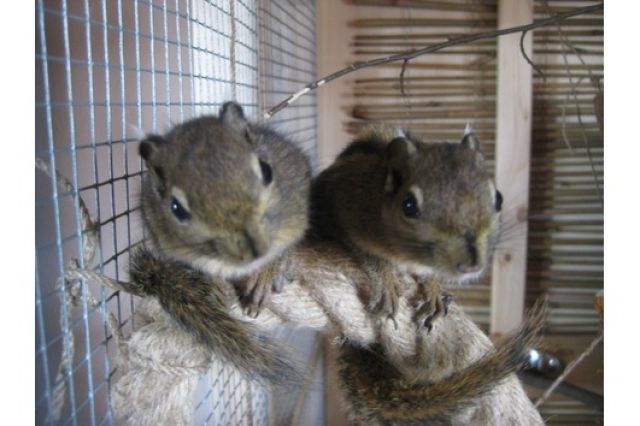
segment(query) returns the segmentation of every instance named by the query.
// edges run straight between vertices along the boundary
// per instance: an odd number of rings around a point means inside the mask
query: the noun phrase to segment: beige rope
[[[119,378],[112,383],[111,394],[111,404],[115,417],[124,424],[137,425],[178,424],[192,424],[192,411],[191,403],[196,391],[199,376],[209,368],[212,360],[209,352],[180,328],[164,311],[155,300],[144,299],[137,302],[134,322],[138,326],[128,337],[124,335],[116,317],[110,312],[107,317],[107,322],[118,348],[117,370]],[[98,284],[114,290],[128,291],[131,287],[126,283],[115,280],[93,271],[77,268],[70,265],[65,274],[65,289],[72,297],[67,298],[69,305],[77,306],[82,281]],[[66,382],[62,381],[56,393],[56,403],[60,411],[64,402]],[[73,334],[68,332],[70,343],[63,352],[64,360],[73,355]],[[90,306],[97,306],[101,303],[89,295]],[[65,362],[61,361],[61,367],[66,366]],[[59,419],[59,411],[54,418]]]
[[[58,288],[60,289],[60,329],[64,332],[63,339],[63,348],[52,391],[51,399],[52,411],[50,415],[54,422],[58,422],[61,416],[65,401],[66,387],[66,379],[69,373],[67,367],[73,359],[74,347],[74,336],[65,325],[69,323],[70,319],[69,309],[67,309],[66,299],[72,297],[70,288],[65,286],[64,281],[59,280]],[[68,292],[66,298],[64,292]]]
[[[206,371],[211,364],[211,357],[208,351],[196,342],[193,337],[186,333],[166,314],[155,300],[145,299],[136,303],[135,323],[139,326],[128,337],[123,339],[117,362],[118,378],[112,382],[111,393],[111,406],[118,424],[137,425],[156,425],[160,424],[183,425],[193,424],[193,401],[200,375]]]
[[[83,251],[82,257],[86,266],[93,261],[99,240],[98,230],[99,228],[97,223],[93,221],[86,205],[69,180],[65,177],[56,171],[52,172],[47,163],[38,157],[35,161],[36,168],[40,170],[56,181],[57,186],[61,191],[72,193],[73,197],[77,199],[79,204],[81,216]]]
[[[174,322],[155,300],[144,299],[136,305],[135,323],[138,327],[127,337],[122,336],[116,319],[111,315],[110,327],[120,350],[117,365],[118,377],[112,385],[111,404],[115,417],[124,424],[189,424],[192,418],[191,402],[196,392],[197,379],[211,364],[211,354]],[[266,307],[257,318],[246,316],[238,304],[231,306],[231,313],[239,319],[252,323],[267,332],[285,321],[332,334],[342,334],[348,340],[364,345],[374,343],[381,331],[387,344],[393,346],[394,359],[414,356],[416,330],[411,319],[411,307],[402,299],[397,317],[399,326],[396,331],[392,321],[383,321],[379,324],[365,311],[356,293],[354,281],[363,273],[345,260],[342,265],[336,265],[335,259],[324,259],[318,255],[314,258],[310,247],[302,247],[292,254],[295,267],[305,271],[305,281],[296,280],[286,285],[281,293],[275,293]],[[116,290],[129,290],[129,285],[93,271],[70,266],[65,273],[66,288],[75,295],[82,281],[97,284]],[[66,352],[72,353],[71,345]],[[100,302],[91,299],[91,304]]]
[[[64,334],[62,341],[63,346],[61,358],[58,366],[51,397],[52,411],[49,415],[55,423],[59,420],[64,407],[67,382],[70,373],[67,366],[71,365],[74,356],[75,344],[73,333],[65,325],[70,323],[71,317],[69,306],[77,306],[82,293],[78,282],[70,286],[70,281],[66,280],[58,280],[57,286],[60,297],[60,327]],[[72,184],[67,178],[56,171],[52,171],[47,163],[40,158],[36,158],[35,167],[54,180],[59,190],[63,192],[69,192],[77,199],[81,218],[82,240],[82,259],[85,265],[90,264],[94,259],[99,240],[98,227],[97,223],[93,221],[84,200],[79,195]],[[77,259],[71,259],[67,266],[67,270],[79,268]],[[89,302],[93,306],[100,304],[92,298]]]

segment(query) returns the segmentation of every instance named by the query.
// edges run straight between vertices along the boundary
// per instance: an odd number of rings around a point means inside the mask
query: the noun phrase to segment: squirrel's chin
[[[484,275],[486,268],[483,268],[478,271],[466,273],[460,273],[458,272],[445,276],[444,280],[449,283],[463,285],[471,284],[480,280]]]
[[[243,278],[257,271],[266,264],[272,261],[277,255],[278,251],[270,250],[265,255],[247,262],[236,262],[214,257],[200,256],[190,260],[189,263],[211,275],[220,277],[224,279],[232,279]]]

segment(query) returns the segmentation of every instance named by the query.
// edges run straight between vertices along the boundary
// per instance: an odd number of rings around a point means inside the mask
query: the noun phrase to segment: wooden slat
[[[498,46],[496,136],[496,184],[512,207],[503,213],[505,221],[516,224],[512,231],[524,237],[527,233],[527,224],[531,130],[532,96],[532,81],[531,68],[521,57],[518,35],[499,37]],[[492,276],[491,320],[490,329],[492,333],[503,333],[514,329],[521,321],[524,310],[526,269],[526,237],[505,242],[495,257]],[[499,0],[498,5],[498,28],[504,28],[526,24],[533,20],[533,3],[528,0]],[[524,49],[531,54],[532,48],[531,36],[525,39]]]

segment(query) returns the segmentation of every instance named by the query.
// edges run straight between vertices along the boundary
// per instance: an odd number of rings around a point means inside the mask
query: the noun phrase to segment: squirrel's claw
[[[239,297],[244,313],[249,316],[256,318],[268,300],[273,292],[280,292],[288,279],[281,272],[279,263],[275,262],[262,268],[261,270],[253,274],[247,278],[243,294]]]
[[[379,315],[386,316],[387,319],[393,320],[396,330],[398,325],[395,317],[399,308],[399,300],[403,293],[405,285],[397,275],[393,268],[383,266],[378,269],[368,271],[370,279],[369,286],[370,288],[369,299],[366,305],[367,310],[375,315]]]
[[[243,310],[246,315],[254,318],[258,316],[264,302],[265,296],[265,283],[260,280],[259,272],[250,276],[245,282],[245,286],[243,294],[240,295],[240,300]]]
[[[448,315],[449,307],[450,303],[452,302],[454,298],[453,294],[446,292],[442,292],[441,296],[444,309],[444,316]]]
[[[415,310],[413,318],[414,322],[420,327],[421,326],[426,328],[429,333],[433,328],[433,324],[438,318],[446,316],[448,313],[448,307],[453,298],[453,296],[449,293],[439,291],[435,294],[428,294],[432,292],[427,292],[424,298],[414,304]]]

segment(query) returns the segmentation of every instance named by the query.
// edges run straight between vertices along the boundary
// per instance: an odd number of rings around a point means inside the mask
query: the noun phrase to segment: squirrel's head
[[[237,103],[227,102],[222,106],[219,116],[204,116],[178,125],[164,136],[150,135],[140,142],[139,153],[145,161],[149,172],[147,183],[143,188],[142,200],[145,219],[156,244],[163,253],[207,270],[214,274],[229,277],[246,275],[272,259],[303,236],[307,223],[308,197],[310,174],[308,160],[298,149],[271,130],[252,124],[245,117],[242,109]]]
[[[384,199],[381,216],[385,241],[389,243],[392,253],[402,262],[419,268],[425,267],[432,272],[439,273],[443,279],[460,282],[479,278],[488,265],[498,235],[499,215],[502,205],[502,197],[487,171],[475,134],[467,133],[460,143],[424,143],[408,136],[395,138],[387,145],[385,154],[386,176],[384,184]]]

